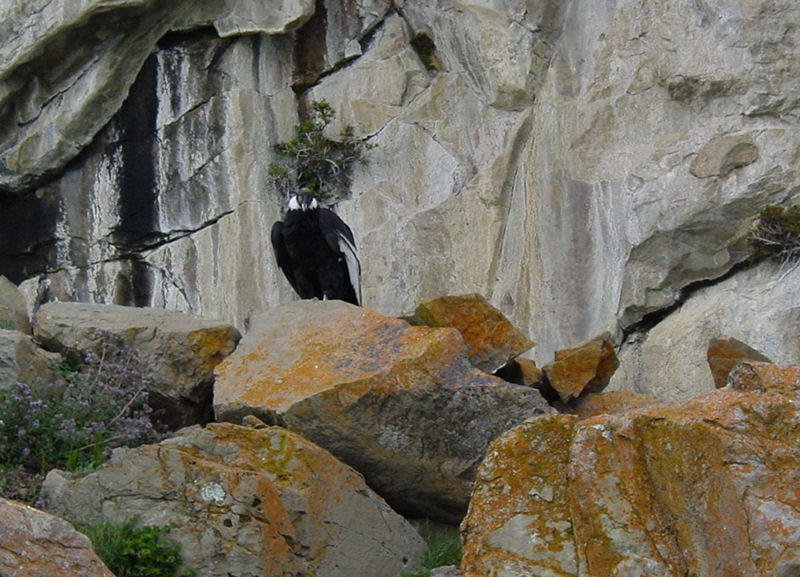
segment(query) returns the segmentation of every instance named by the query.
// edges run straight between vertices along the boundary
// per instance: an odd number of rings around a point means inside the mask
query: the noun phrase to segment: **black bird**
[[[332,211],[318,205],[318,201],[306,188],[290,198],[288,209],[283,221],[278,221],[272,226],[271,239],[277,263],[292,287],[302,299],[341,300],[361,306],[360,269],[353,233],[346,223]]]

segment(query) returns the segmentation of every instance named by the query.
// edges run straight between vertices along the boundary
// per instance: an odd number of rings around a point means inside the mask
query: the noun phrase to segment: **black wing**
[[[282,271],[294,290],[299,294],[298,289],[291,264],[289,254],[283,236],[283,221],[278,221],[274,223],[271,232],[271,241],[276,261],[278,266]]]
[[[319,218],[320,228],[327,243],[331,249],[342,254],[345,258],[347,266],[349,279],[357,300],[357,304],[362,305],[360,279],[361,270],[360,263],[358,258],[353,233],[345,222],[331,210],[324,208],[319,208]]]

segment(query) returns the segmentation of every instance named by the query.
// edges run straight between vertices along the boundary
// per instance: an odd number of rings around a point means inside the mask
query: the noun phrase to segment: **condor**
[[[319,206],[318,201],[306,188],[299,193],[291,197],[284,220],[276,222],[272,227],[271,240],[277,263],[296,293],[303,299],[340,300],[361,306],[360,266],[352,230],[333,211]]]

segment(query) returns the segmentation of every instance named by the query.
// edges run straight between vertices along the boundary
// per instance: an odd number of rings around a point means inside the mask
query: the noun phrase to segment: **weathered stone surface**
[[[210,416],[214,367],[233,351],[240,337],[239,332],[233,327],[221,322],[174,311],[81,303],[48,303],[40,308],[35,318],[34,327],[35,340],[49,350],[53,350],[71,358],[81,360],[85,351],[92,350],[99,353],[104,334],[135,352],[139,364],[135,369],[153,378],[158,401],[164,404],[168,412],[164,418],[173,427],[207,421]]]
[[[465,576],[589,575],[593,577],[636,576],[730,575],[735,576],[792,574],[800,560],[796,543],[800,528],[797,481],[800,458],[799,365],[783,369],[773,365],[753,363],[740,365],[741,377],[731,377],[738,385],[713,392],[681,405],[601,415],[579,421],[567,415],[539,418],[507,432],[492,445],[478,475],[468,517],[464,520],[465,552],[462,568]]]
[[[597,415],[606,414],[619,414],[635,409],[647,408],[667,405],[664,401],[653,396],[631,391],[609,391],[595,394],[590,394],[578,400],[572,408],[579,418],[584,419]]]
[[[599,392],[606,387],[619,364],[614,348],[606,335],[591,340],[576,347],[569,349],[557,351],[553,362],[544,367],[544,371],[548,379],[549,385],[556,391],[563,402],[568,402],[587,394]]]
[[[707,361],[714,380],[714,387],[719,388],[726,386],[730,374],[739,362],[746,360],[771,363],[769,358],[741,341],[732,338],[716,339],[710,340],[707,352]]]
[[[323,95],[356,131],[377,145],[353,174],[352,196],[337,208],[355,232],[364,265],[364,302],[388,314],[401,314],[434,295],[479,292],[540,345],[531,354],[543,366],[554,353],[600,333],[638,330],[647,314],[668,310],[699,282],[714,282],[744,260],[750,224],[765,204],[793,204],[800,198],[797,164],[800,63],[796,53],[800,8],[795,0],[733,0],[727,3],[641,2],[527,1],[321,2],[313,17],[295,32],[267,35],[248,32],[278,29],[263,19],[287,13],[286,31],[301,24],[306,2],[202,1],[168,24],[183,3],[114,2],[114,7],[61,0],[35,3],[5,0],[0,49],[8,57],[1,76],[0,152],[8,186],[27,195],[4,201],[0,217],[0,272],[16,283],[25,283],[32,301],[45,302],[53,286],[72,300],[165,307],[224,319],[240,327],[248,314],[294,298],[276,270],[265,231],[278,218],[280,201],[266,174],[277,143],[290,137],[310,99]],[[426,77],[406,41],[421,31],[431,37],[441,66]],[[757,346],[772,330],[759,324],[745,341]],[[666,382],[690,381],[679,367]],[[792,357],[794,344],[788,341],[778,353]],[[754,295],[759,303],[771,302],[769,291]]]
[[[27,334],[31,334],[32,330],[26,304],[25,298],[16,286],[3,276],[0,276],[0,328],[8,330],[15,330]]]
[[[409,326],[407,322],[338,301],[300,301],[256,314],[238,350],[218,366],[214,400],[216,419],[237,421],[249,413],[287,426],[327,449],[366,476],[367,482],[398,510],[412,516],[423,516],[451,523],[459,521],[465,512],[474,473],[490,441],[503,431],[531,416],[552,411],[537,390],[504,382],[469,365],[466,345],[457,329]]]
[[[716,388],[706,357],[709,340],[724,335],[746,343],[781,365],[790,365],[800,360],[800,294],[795,289],[800,281],[800,269],[782,270],[778,263],[766,262],[752,269],[741,272],[719,284],[701,289],[691,295],[682,306],[643,335],[623,345],[619,353],[620,367],[612,378],[607,390],[631,390],[657,396],[669,401],[682,402]]]
[[[533,347],[535,343],[514,327],[500,311],[487,302],[481,294],[446,296],[422,302],[416,309],[413,315],[405,319],[413,324],[437,327],[453,327],[459,330],[469,346],[469,359],[472,364],[489,373],[493,373],[517,356]]]
[[[314,2],[310,0],[270,0],[255,2],[248,0],[197,0],[189,11],[183,14],[172,26],[176,29],[193,29],[203,26],[213,26],[221,37],[255,33],[272,34],[284,34],[298,29],[314,15]]]
[[[321,449],[292,432],[276,427],[257,429],[224,423],[186,429],[158,445],[116,450],[110,461],[91,473],[76,476],[54,471],[47,476],[44,491],[50,511],[81,520],[99,517],[120,523],[135,515],[143,525],[170,526],[168,536],[180,544],[185,565],[196,570],[197,577],[283,577],[287,575],[304,575],[393,577],[415,561],[425,547],[415,530],[364,484],[362,477]]]
[[[509,382],[537,388],[543,390],[547,386],[546,377],[542,369],[536,366],[535,362],[529,359],[519,357],[511,360],[503,367],[493,374]]]
[[[65,2],[3,2],[4,18],[0,35],[0,103],[2,131],[0,141],[0,192],[24,193],[35,183],[61,169],[86,146],[119,108],[142,65],[160,39],[191,2],[172,2],[165,4],[149,0],[133,0],[104,5],[88,0]]]
[[[52,381],[59,377],[59,365],[63,360],[61,355],[43,350],[34,343],[30,336],[16,331],[0,329],[0,390],[16,382],[33,383],[41,381]]]
[[[85,536],[75,530],[68,522],[44,512],[17,502],[0,499],[0,574],[4,577],[94,577],[115,577],[93,551],[91,541]]]

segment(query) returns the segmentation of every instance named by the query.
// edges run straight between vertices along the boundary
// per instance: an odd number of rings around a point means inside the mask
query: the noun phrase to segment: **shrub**
[[[194,573],[190,570],[178,571],[182,563],[179,546],[165,537],[169,528],[152,526],[136,527],[137,519],[133,518],[121,524],[106,522],[80,525],[76,527],[91,540],[98,556],[117,577],[163,577],[188,576]]]
[[[301,188],[309,188],[319,199],[337,199],[344,196],[350,183],[350,170],[353,164],[364,161],[363,156],[365,151],[374,146],[354,139],[352,127],[348,126],[343,129],[338,140],[331,140],[324,135],[325,129],[335,117],[335,112],[329,103],[322,101],[313,101],[309,119],[296,127],[296,136],[288,142],[276,145],[275,149],[283,160],[272,163],[269,168],[269,174],[279,193],[284,197]]]
[[[751,235],[751,239],[754,246],[753,255],[758,258],[763,257],[771,257],[780,260],[785,264],[797,262],[800,257],[800,205],[793,206],[787,209],[779,206],[769,205],[763,209]]]
[[[427,541],[427,549],[421,561],[422,569],[415,571],[403,571],[399,577],[428,577],[433,569],[444,566],[453,565],[459,565],[462,557],[462,546],[459,533],[449,534],[442,533],[432,535]]]
[[[140,366],[133,349],[118,345],[108,334],[100,334],[100,353],[87,353],[82,370],[62,370],[62,377],[56,381],[36,384],[16,383],[0,393],[0,495],[18,498],[26,492],[20,490],[20,479],[39,480],[50,468],[61,468],[72,470],[91,469],[100,464],[115,446],[132,446],[158,440],[163,436],[153,424],[147,390],[152,380],[135,367]]]

